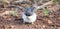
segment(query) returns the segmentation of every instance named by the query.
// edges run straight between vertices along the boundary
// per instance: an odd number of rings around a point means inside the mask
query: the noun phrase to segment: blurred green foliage
[[[43,11],[46,17],[48,15],[48,11],[47,8],[43,8]]]
[[[53,2],[60,2],[60,0],[53,0]]]
[[[2,0],[3,3],[9,3],[8,0]]]
[[[12,11],[15,13],[13,13],[15,17],[17,14],[16,10]]]

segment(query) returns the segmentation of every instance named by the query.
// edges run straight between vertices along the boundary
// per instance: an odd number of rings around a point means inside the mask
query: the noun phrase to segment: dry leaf
[[[50,20],[48,20],[48,24],[52,24],[53,22]]]

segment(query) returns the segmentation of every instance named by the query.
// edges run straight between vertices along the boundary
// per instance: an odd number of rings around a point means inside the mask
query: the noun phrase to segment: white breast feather
[[[25,22],[35,22],[36,18],[36,14],[35,13],[31,16],[27,16],[23,14],[23,16],[22,17]]]

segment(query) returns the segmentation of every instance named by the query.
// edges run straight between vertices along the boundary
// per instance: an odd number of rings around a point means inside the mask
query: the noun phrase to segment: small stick
[[[42,8],[47,7],[45,6],[53,3],[54,2],[50,1],[40,6],[35,6],[36,10],[35,8],[35,11]]]

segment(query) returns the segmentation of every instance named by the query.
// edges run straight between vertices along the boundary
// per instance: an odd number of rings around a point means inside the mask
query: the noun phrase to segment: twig
[[[9,5],[5,8],[18,8],[19,10],[23,9],[21,10],[25,10],[25,8],[21,6],[11,5]]]
[[[37,9],[33,10],[35,11],[42,8],[47,7],[45,6],[53,3],[54,2],[50,1],[40,6],[37,6],[36,1],[33,1],[36,3],[32,5]],[[20,8],[21,10],[21,8],[25,10],[24,8],[20,6],[10,5],[8,6],[11,7],[9,6],[13,7],[11,6],[18,8]]]
[[[35,11],[42,8],[47,7],[45,6],[53,3],[54,2],[50,1],[40,6],[36,6],[35,5],[36,9]]]
[[[13,1],[17,3],[25,1],[30,1],[28,0],[16,0],[18,1]]]

